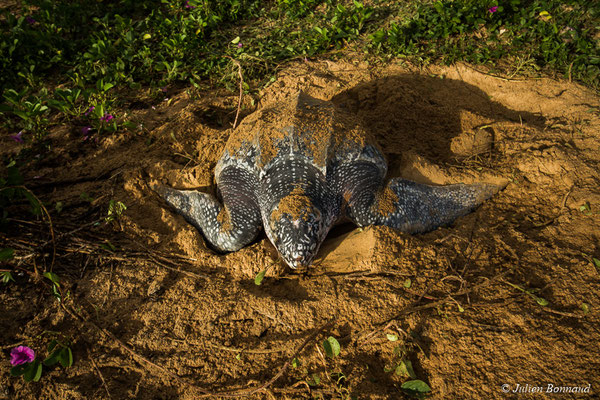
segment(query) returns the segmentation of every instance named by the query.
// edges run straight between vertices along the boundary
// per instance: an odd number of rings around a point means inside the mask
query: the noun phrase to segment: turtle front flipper
[[[239,170],[233,171],[227,170],[222,173],[219,186],[223,200],[223,206],[212,195],[192,190],[178,190],[162,186],[156,189],[159,194],[168,203],[190,223],[203,233],[212,246],[221,251],[236,251],[250,243],[255,239],[262,225],[260,214],[252,189],[245,174]]]
[[[394,178],[389,181],[387,185],[375,193],[364,194],[355,197],[356,201],[348,203],[348,215],[359,225],[385,225],[409,233],[423,233],[451,223],[457,218],[470,212],[501,189],[501,186],[490,184],[458,184],[442,186],[434,186],[421,184],[398,178]]]

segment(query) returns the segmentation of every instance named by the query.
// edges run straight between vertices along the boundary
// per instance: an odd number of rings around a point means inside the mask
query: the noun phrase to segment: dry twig
[[[240,62],[229,56],[225,55],[224,57],[225,57],[231,60],[238,68],[238,75],[240,79],[239,86],[239,96],[237,110],[233,126],[233,130],[237,127],[237,123],[239,115],[241,109],[241,105],[243,96],[243,81],[242,68]]]
[[[99,377],[106,392],[109,398],[112,399],[112,397],[108,389],[108,387],[102,373],[101,372],[98,367],[88,350],[88,357],[90,360]]]

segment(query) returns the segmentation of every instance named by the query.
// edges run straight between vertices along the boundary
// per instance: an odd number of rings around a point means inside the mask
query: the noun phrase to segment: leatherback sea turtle
[[[158,190],[159,194],[192,224],[201,231],[212,246],[221,251],[236,251],[253,241],[262,227],[287,264],[293,268],[310,265],[331,226],[345,216],[358,225],[384,225],[409,233],[422,233],[452,222],[458,217],[469,212],[500,189],[497,185],[483,184],[432,186],[397,178],[386,181],[387,165],[381,151],[353,115],[335,106],[332,102],[320,100],[301,92],[285,102],[266,107],[248,117],[231,135],[214,172],[220,200],[209,194],[191,190],[178,190],[162,186]]]

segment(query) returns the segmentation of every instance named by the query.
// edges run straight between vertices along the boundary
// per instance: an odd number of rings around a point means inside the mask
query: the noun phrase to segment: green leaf
[[[25,381],[28,382],[32,381],[36,382],[40,379],[42,372],[42,365],[40,361],[36,359],[31,363],[29,365],[23,376]]]
[[[324,340],[322,344],[324,348],[327,355],[328,356],[332,358],[337,357],[340,353],[340,346],[339,342],[333,337],[331,335],[328,339]]]
[[[592,258],[594,264],[596,268],[600,269],[600,259],[594,258]]]
[[[546,306],[550,303],[545,299],[541,297],[535,296],[534,296],[537,303],[542,306]]]
[[[62,297],[60,292],[58,289],[59,286],[57,284],[53,284],[51,290],[53,295],[60,303]]]
[[[401,376],[405,376],[409,377],[413,379],[416,379],[417,377],[412,366],[412,365],[411,361],[407,360],[406,361],[402,361],[396,368],[395,370],[395,374]]]
[[[398,336],[394,334],[387,334],[386,336],[389,341],[394,342],[398,340]]]
[[[254,280],[255,285],[261,285],[262,282],[266,273],[266,269],[265,269],[261,271],[256,275],[256,276]]]
[[[413,397],[422,398],[432,390],[424,381],[420,380],[411,380],[403,383],[401,387],[403,391],[404,391],[409,395]]]
[[[236,44],[240,42],[240,38],[239,36],[235,38],[231,41],[232,44]]]
[[[20,172],[16,166],[9,166],[11,167],[7,167],[7,185],[10,186],[18,186],[23,184],[24,180]]]
[[[68,367],[72,366],[73,362],[73,358],[71,349],[67,346],[68,347],[60,347],[55,349],[43,362],[44,365],[49,366],[56,365],[54,364],[59,363],[64,367]],[[54,341],[49,344],[49,349],[53,348],[58,342]]]
[[[65,112],[67,109],[66,103],[63,102],[58,100],[53,99],[49,99],[48,102],[49,105],[54,108],[62,112]]]
[[[57,340],[53,340],[48,344],[47,351],[50,352],[55,348],[58,343],[58,341]]]
[[[59,278],[58,275],[57,275],[52,272],[46,272],[42,275],[47,278],[51,281],[57,286],[60,286],[59,282]]]
[[[19,376],[24,374],[28,368],[31,363],[24,363],[26,364],[17,365],[10,369],[10,374],[13,376]]]
[[[41,213],[41,205],[38,199],[34,196],[28,191],[23,189],[22,193],[27,199],[29,202],[32,209],[33,210],[31,210],[34,215],[40,215]]]
[[[101,248],[110,252],[112,252],[116,251],[116,248],[110,241],[106,240],[105,243],[100,244],[100,246]]]
[[[31,118],[29,114],[30,113],[19,111],[13,111],[14,114],[18,116],[22,119],[25,120],[29,120]]]
[[[43,364],[47,366],[51,366],[59,362],[61,350],[63,349],[58,349],[54,351],[47,357],[47,358],[43,360]]]
[[[15,282],[15,281],[10,271],[4,271],[0,272],[0,280],[5,284],[9,284],[7,283],[11,281]]]
[[[80,96],[82,92],[81,89],[74,89],[70,98],[71,102],[73,102],[74,103]]]
[[[589,313],[589,305],[586,303],[582,303],[581,306],[581,308],[584,314],[585,315]]]
[[[40,380],[42,373],[43,368],[41,363],[40,362],[36,360],[37,361],[33,362],[37,364],[35,375],[33,378],[34,383],[35,382],[37,382]]]
[[[123,126],[127,129],[132,131],[139,130],[138,124],[132,121],[125,121],[124,123],[123,121]]]
[[[13,258],[14,256],[14,249],[10,248],[2,248],[4,249],[0,249],[0,261],[8,260]]]
[[[292,361],[292,366],[293,368],[297,368],[299,365],[299,361],[295,356]]]
[[[91,203],[92,202],[95,200],[89,196],[86,192],[82,192],[79,197],[83,200]]]
[[[59,350],[58,355],[58,361],[59,359],[61,365],[66,368],[72,366],[73,362],[73,357],[71,349],[67,346],[68,347],[63,347]]]

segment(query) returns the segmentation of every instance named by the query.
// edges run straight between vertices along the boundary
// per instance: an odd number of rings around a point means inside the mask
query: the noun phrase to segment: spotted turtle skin
[[[239,250],[253,241],[262,228],[285,262],[292,268],[310,265],[331,227],[344,216],[360,226],[384,225],[409,233],[422,233],[453,222],[456,218],[471,211],[499,190],[498,185],[484,184],[434,186],[421,184],[399,178],[386,179],[387,165],[381,150],[353,115],[337,107],[331,102],[317,99],[301,92],[284,102],[268,106],[248,117],[231,135],[215,170],[218,197],[194,190],[179,190],[163,186],[156,190],[170,205],[200,231],[211,245],[218,250],[228,252]]]

